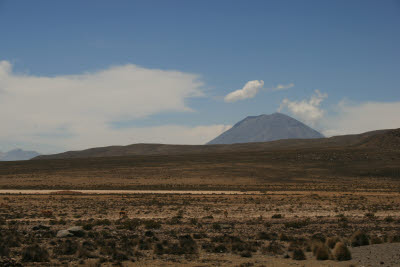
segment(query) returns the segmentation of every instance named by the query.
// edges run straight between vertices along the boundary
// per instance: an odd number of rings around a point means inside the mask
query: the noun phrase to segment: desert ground
[[[1,214],[1,264],[57,266],[145,266],[291,266],[399,266],[400,256],[400,223],[400,192],[273,191],[242,194],[226,194],[207,192],[203,194],[85,194],[65,191],[51,194],[4,194],[0,196]],[[350,250],[351,257],[334,247],[341,242]]]
[[[400,151],[397,146],[368,147],[319,147],[257,151],[161,155],[138,155],[88,158],[44,159],[16,162],[0,162],[0,265],[9,266],[250,266],[400,266]]]

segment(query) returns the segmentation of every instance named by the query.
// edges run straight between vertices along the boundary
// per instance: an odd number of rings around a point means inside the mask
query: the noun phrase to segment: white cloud
[[[253,98],[263,86],[264,85],[264,81],[260,80],[255,80],[247,82],[243,88],[232,92],[225,96],[224,100],[226,101],[224,102],[235,102],[239,100],[243,100],[249,98]]]
[[[362,133],[364,132],[382,129],[387,129],[400,128],[400,102],[368,102],[356,104],[343,101],[338,104],[335,112],[331,115],[326,117],[323,122],[323,126],[324,128],[323,133],[327,136]]]
[[[287,110],[292,115],[314,127],[317,126],[324,135],[328,136],[352,134],[356,134],[375,130],[400,128],[400,101],[394,102],[376,102],[372,101],[360,103],[352,103],[348,101],[341,101],[332,109],[327,110],[322,109],[321,104],[327,96],[316,89],[314,94],[308,99],[297,101],[292,101],[288,99],[284,99],[280,106],[279,111]]]
[[[0,133],[0,142],[5,143],[16,142],[49,144],[57,147],[62,146],[68,149],[79,149],[85,147],[115,144],[129,144],[139,142],[158,141],[168,143],[174,142],[181,143],[204,143],[218,135],[225,126],[221,125],[216,125],[197,127],[190,127],[163,125],[159,127],[145,128],[113,129],[109,126],[112,121],[130,120],[141,118],[162,112],[173,111],[185,112],[192,110],[185,103],[186,98],[202,96],[202,83],[198,75],[180,72],[155,69],[149,69],[130,64],[121,66],[116,66],[100,71],[75,75],[63,75],[52,77],[30,75],[13,73],[11,64],[7,61],[0,61],[0,122],[2,126]]]
[[[322,93],[318,90],[315,90],[313,95],[309,99],[305,99],[300,101],[292,101],[286,98],[282,102],[279,108],[279,111],[282,111],[286,109],[293,115],[303,121],[313,126],[324,116],[324,110],[320,106],[322,102],[327,96],[327,94]]]
[[[271,89],[274,91],[280,91],[288,89],[293,87],[296,85],[293,83],[289,83],[291,84],[281,85],[283,84],[279,84],[275,87]]]

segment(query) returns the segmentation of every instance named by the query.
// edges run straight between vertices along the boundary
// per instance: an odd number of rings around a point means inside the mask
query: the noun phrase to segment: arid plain
[[[1,243],[0,248],[1,264],[10,266],[27,265],[61,265],[104,266],[119,265],[268,266],[400,266],[400,169],[399,130],[377,134],[349,145],[318,146],[286,147],[263,149],[241,149],[234,153],[230,151],[208,151],[200,153],[166,153],[158,155],[130,155],[126,156],[47,159],[0,163],[0,211]],[[56,190],[46,194],[8,194],[10,189]],[[153,193],[130,193],[111,190],[153,190]],[[83,190],[109,190],[99,194],[88,194]],[[196,191],[189,194],[183,190]]]

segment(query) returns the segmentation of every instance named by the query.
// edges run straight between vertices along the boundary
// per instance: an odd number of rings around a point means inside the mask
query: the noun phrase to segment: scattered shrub
[[[119,261],[119,262],[128,260],[129,259],[127,255],[124,253],[118,250],[115,250],[112,255],[113,260],[115,261]]]
[[[370,218],[374,218],[375,216],[375,214],[371,212],[369,212],[365,214],[365,217]]]
[[[326,239],[326,245],[331,249],[333,249],[335,247],[336,243],[340,242],[340,238],[338,237],[330,237]]]
[[[318,241],[322,243],[324,243],[326,240],[325,234],[324,236],[322,233],[317,233],[315,234],[311,237],[312,242],[313,241]]]
[[[279,236],[279,239],[282,241],[290,241],[290,239],[285,233],[281,233]]]
[[[195,240],[189,235],[183,235],[185,236],[180,236],[179,239],[180,246],[185,249],[185,254],[194,254],[198,252],[197,244]]]
[[[400,235],[394,235],[390,237],[390,242],[393,243],[399,243],[400,241]]]
[[[137,229],[138,225],[139,227],[141,223],[141,221],[137,219],[123,219],[125,220],[120,220],[116,222],[117,224],[117,229],[133,230]]]
[[[306,257],[303,250],[300,248],[296,248],[293,252],[293,254],[292,259],[297,260],[305,260],[306,258]]]
[[[251,251],[245,251],[241,253],[240,256],[243,257],[249,258],[253,256],[252,255]]]
[[[194,239],[199,239],[203,238],[203,234],[199,233],[194,233],[193,236]]]
[[[380,237],[376,236],[372,236],[370,239],[370,243],[373,244],[379,244],[383,243],[383,241]]]
[[[257,250],[258,243],[256,242],[246,242],[239,240],[232,242],[232,251],[233,253],[237,253],[245,251],[256,252]]]
[[[282,255],[284,252],[284,246],[280,243],[276,241],[271,241],[267,246],[263,247],[262,247],[261,251],[263,254],[276,255]]]
[[[145,232],[145,236],[148,237],[153,237],[154,236],[154,232],[153,232],[150,230],[149,230]]]
[[[72,255],[76,253],[78,249],[78,243],[75,241],[68,239],[64,241],[61,241],[58,246],[54,249],[54,253],[58,255]]]
[[[257,236],[259,238],[257,239],[264,240],[269,240],[271,239],[271,235],[269,233],[263,232],[259,232]]]
[[[107,219],[96,219],[98,220],[94,221],[94,225],[103,225],[107,226],[111,225],[111,221]]]
[[[168,247],[164,248],[163,246],[161,251],[161,247],[158,245],[156,245],[155,251],[156,249],[158,253],[168,254],[179,255],[192,254],[196,254],[198,253],[198,249],[196,241],[189,235],[179,236],[179,242],[177,243],[168,243]]]
[[[140,250],[150,250],[151,248],[151,239],[144,239],[146,240],[141,239],[140,241],[139,239],[139,246],[138,246]]]
[[[161,227],[161,222],[154,220],[148,220],[144,221],[145,228],[148,229],[160,229]]]
[[[39,246],[40,245],[34,244],[36,245],[32,245],[25,247],[22,251],[22,261],[25,262],[48,262],[49,258],[49,255],[46,249]]]
[[[315,256],[317,260],[328,260],[330,257],[330,251],[328,247],[324,244],[323,243],[319,243],[317,244],[316,244],[313,250]]]
[[[385,217],[384,221],[388,223],[394,222],[394,218],[390,216],[386,216],[388,217]]]
[[[343,242],[337,242],[334,248],[334,256],[336,260],[341,261],[345,261],[350,260],[352,259],[350,250],[347,247]]]
[[[10,250],[9,249],[5,244],[0,244],[0,257],[8,257],[9,255]]]
[[[49,223],[51,224],[49,225],[66,225],[67,222],[63,219],[57,220],[51,219]]]
[[[283,218],[282,214],[274,214],[274,216],[273,214],[271,218],[276,219]]]
[[[216,246],[215,246],[213,250],[214,253],[226,253],[228,250],[225,245],[221,244],[220,244]]]
[[[285,227],[288,228],[298,228],[296,229],[301,228],[307,226],[309,224],[309,220],[307,218],[306,220],[296,221],[289,222],[285,223]]]
[[[368,245],[370,244],[368,235],[360,231],[358,231],[354,233],[351,238],[351,246],[355,247]]]
[[[212,228],[217,231],[220,231],[222,228],[220,224],[218,223],[213,223]]]
[[[89,223],[87,223],[82,226],[84,230],[88,231],[91,230],[92,230],[93,226],[93,224]]]
[[[154,247],[154,253],[158,255],[161,255],[165,253],[164,251],[164,247],[162,243],[160,242],[158,243],[156,243]]]

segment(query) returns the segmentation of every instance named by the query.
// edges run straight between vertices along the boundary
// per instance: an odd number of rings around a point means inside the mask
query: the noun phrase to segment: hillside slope
[[[260,151],[266,151],[292,149],[325,148],[367,146],[366,142],[370,142],[368,146],[374,146],[371,137],[380,136],[379,138],[385,138],[385,133],[392,130],[380,130],[361,134],[338,136],[328,138],[312,139],[289,139],[258,143],[243,143],[223,145],[177,145],[155,144],[136,144],[125,146],[114,146],[94,148],[78,151],[72,151],[51,155],[42,155],[33,159],[59,159],[82,158],[109,157],[121,156],[150,155],[172,155],[195,154],[222,153],[231,152]],[[389,148],[397,147],[395,143],[387,146]],[[397,142],[395,139],[393,142]]]

